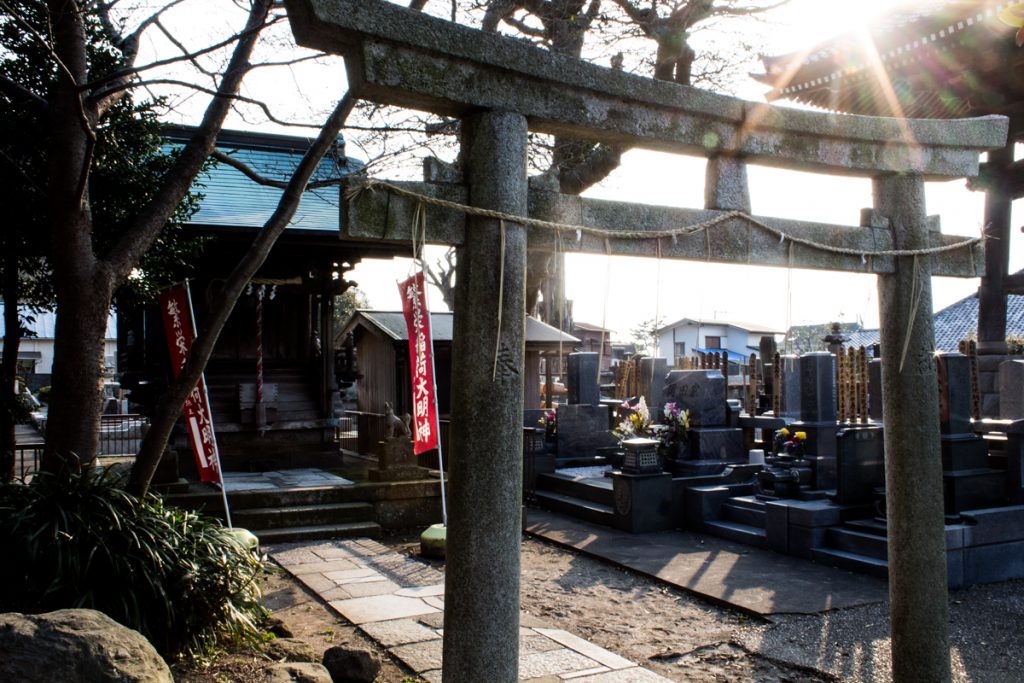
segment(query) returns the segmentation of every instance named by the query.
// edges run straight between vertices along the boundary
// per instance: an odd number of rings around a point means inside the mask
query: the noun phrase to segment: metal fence
[[[143,431],[143,426],[148,424],[148,418],[137,414],[126,414],[124,415],[105,415],[101,417],[100,434],[98,454],[102,456],[133,456],[137,454]]]
[[[40,469],[44,444],[20,444],[15,446],[15,477],[27,481]]]

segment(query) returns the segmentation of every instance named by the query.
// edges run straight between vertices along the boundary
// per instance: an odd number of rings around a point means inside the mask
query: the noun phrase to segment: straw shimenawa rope
[[[686,237],[709,229],[715,226],[735,219],[742,220],[780,238],[780,242],[788,241],[820,251],[858,257],[862,259],[881,256],[899,257],[906,256],[924,256],[971,248],[985,240],[985,236],[968,238],[952,244],[914,249],[889,249],[872,251],[824,244],[788,234],[741,211],[727,211],[709,220],[682,227],[658,230],[610,230],[583,225],[567,224],[520,216],[499,211],[470,206],[413,192],[383,181],[368,179],[356,185],[349,186],[345,192],[346,201],[351,201],[367,190],[374,191],[380,189],[426,204],[462,212],[466,214],[491,218],[511,222],[530,227],[553,230],[559,235],[563,232],[585,233],[607,239],[653,239]]]

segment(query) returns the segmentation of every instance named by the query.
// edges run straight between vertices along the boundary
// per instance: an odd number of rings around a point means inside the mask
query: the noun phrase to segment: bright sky
[[[567,257],[567,294],[574,302],[574,319],[610,327],[624,340],[641,321],[657,317],[670,321],[683,317],[748,321],[782,330],[793,324],[859,320],[871,328],[878,325],[876,285],[874,276],[648,259],[571,255]],[[791,172],[752,166],[748,172],[754,214],[857,225],[860,209],[871,206],[871,181]],[[703,204],[704,159],[633,150],[625,154],[622,166],[586,195],[631,202],[700,208]],[[891,0],[795,0],[775,12],[771,21],[748,29],[759,34],[768,54],[787,53],[854,28],[896,4]],[[338,65],[296,68],[284,77],[279,69],[259,69],[246,80],[245,93],[274,102],[276,110],[294,120],[317,121],[344,90],[344,71]],[[962,181],[928,185],[927,208],[930,214],[940,214],[943,232],[974,236],[979,234],[983,213],[983,194],[967,192]],[[392,310],[400,307],[395,281],[408,273],[409,260],[364,261],[346,276],[357,281],[373,307]],[[978,280],[933,278],[934,305],[937,310],[977,290]],[[765,87],[750,79],[737,94],[750,100],[762,101]],[[1016,237],[1011,249],[1011,271],[1024,267],[1024,242]],[[272,125],[234,119],[228,127],[281,131]],[[1019,227],[1024,208],[1017,201],[1012,226]],[[194,22],[194,5],[192,10],[181,9],[182,20]],[[403,170],[403,177],[418,177],[418,167]],[[440,308],[440,295],[432,294],[431,304]],[[348,152],[359,157],[359,150],[350,144]],[[706,39],[716,41],[728,40],[720,34]],[[754,61],[749,70],[760,71],[760,65]]]

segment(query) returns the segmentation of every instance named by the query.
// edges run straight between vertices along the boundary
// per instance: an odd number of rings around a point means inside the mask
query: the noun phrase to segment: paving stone
[[[375,570],[369,567],[358,567],[356,568],[340,569],[335,571],[323,572],[325,576],[337,585],[345,585],[351,583],[355,583],[384,580],[383,576]]]
[[[352,595],[347,589],[336,585],[334,587],[323,591],[316,591],[320,598],[328,602],[336,600],[346,600],[357,596]],[[362,598],[366,596],[358,596]]]
[[[335,583],[320,573],[301,574],[296,577],[311,590],[319,594],[335,587]]]
[[[380,595],[371,597],[355,598],[347,600],[331,601],[330,605],[347,619],[357,625],[371,622],[391,620],[432,613],[441,611],[436,608],[426,604],[423,600],[390,595]]]
[[[389,652],[398,658],[410,668],[418,673],[429,670],[441,668],[443,644],[441,639],[399,646],[390,648]]]
[[[593,675],[588,675],[573,679],[574,683],[671,683],[670,679],[661,676],[651,671],[637,667],[619,670]]]
[[[538,617],[521,611],[520,618],[520,626],[528,628],[543,627],[547,627],[550,625]]]
[[[443,629],[443,613],[433,613],[418,617],[417,621],[425,626],[435,629]]]
[[[405,597],[420,597],[443,596],[444,592],[444,583],[434,585],[410,587],[399,590],[394,594]]]
[[[566,648],[560,648],[556,650],[520,654],[519,661],[519,678],[524,679],[534,678],[542,676],[549,676],[595,668],[600,665],[597,662]]]
[[[324,559],[349,559],[354,556],[350,551],[342,547],[339,547],[333,544],[324,544],[308,548],[313,552]]]
[[[433,630],[411,619],[398,619],[389,621],[363,624],[360,628],[368,635],[386,648],[440,639],[439,635]]]
[[[589,642],[564,630],[537,628],[536,632],[549,638],[611,669],[615,670],[628,668],[636,665],[635,663]]]
[[[400,587],[393,582],[388,580],[378,580],[378,581],[354,583],[350,583],[340,587],[348,593],[348,597],[354,598],[361,597],[366,597],[392,594]]]
[[[420,677],[429,683],[443,683],[443,673],[441,669],[436,669],[434,670],[419,673]]]
[[[558,649],[562,646],[558,643],[544,636],[534,633],[520,636],[520,654],[526,654],[538,652],[545,652]]]
[[[293,547],[293,548],[281,550],[270,549],[270,555],[273,560],[282,566],[288,567],[291,572],[294,566],[307,563],[318,563],[323,562],[323,558],[303,547]]]
[[[351,561],[342,559],[330,560],[324,560],[313,554],[318,559],[315,561],[310,561],[288,566],[289,571],[298,576],[310,573],[315,573],[326,574],[345,571],[366,571],[366,568],[358,568],[353,570]]]
[[[560,675],[559,678],[563,680],[575,680],[584,677],[610,671],[607,667],[601,666],[582,671],[572,672]]]
[[[429,605],[443,611],[444,607],[444,602],[442,598],[436,597],[427,597],[422,600]]]

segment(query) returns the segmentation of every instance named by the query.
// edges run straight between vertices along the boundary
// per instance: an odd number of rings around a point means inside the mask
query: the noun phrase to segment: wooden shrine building
[[[334,298],[352,284],[343,275],[362,257],[393,256],[394,247],[338,240],[338,186],[306,192],[294,217],[254,279],[252,287],[239,299],[207,366],[206,377],[223,465],[226,470],[278,468],[315,464],[333,449],[335,376],[334,371]],[[211,298],[277,206],[282,190],[256,183],[231,166],[219,162],[200,178],[202,202],[186,228],[194,235],[207,238],[190,285],[196,319],[201,322]],[[154,305],[141,310],[119,311],[118,337],[119,369],[135,410],[148,415],[169,380],[168,352],[158,308]],[[300,137],[222,130],[216,146],[269,179],[287,181],[310,142]],[[362,167],[360,163],[344,156],[344,145],[340,138],[335,150],[322,161],[313,180],[337,178]],[[266,417],[262,425],[254,413],[258,358],[261,362]],[[171,127],[167,134],[168,146],[184,143],[192,131],[186,127]],[[179,459],[184,468],[190,467],[191,457]],[[188,453],[188,447],[179,443],[179,452]]]

